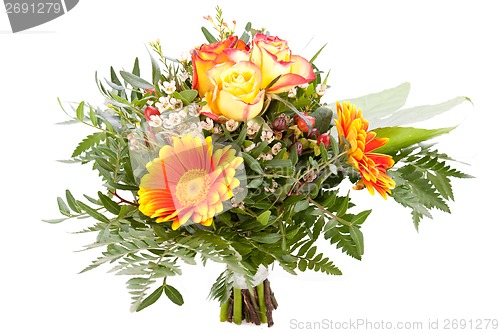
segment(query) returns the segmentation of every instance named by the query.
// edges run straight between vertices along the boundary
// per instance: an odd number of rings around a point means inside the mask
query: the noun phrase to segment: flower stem
[[[264,293],[264,284],[263,282],[256,286],[257,290],[257,291],[260,314],[261,322],[263,323],[267,323],[266,310],[265,298]]]
[[[242,298],[241,289],[238,289],[234,288],[233,290],[234,294],[233,313],[233,322],[239,326],[242,322]]]
[[[229,300],[221,304],[220,311],[220,321],[222,322],[226,322],[228,317]]]

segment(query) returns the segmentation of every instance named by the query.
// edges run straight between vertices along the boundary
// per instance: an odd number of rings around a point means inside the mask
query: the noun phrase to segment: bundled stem
[[[278,305],[275,297],[270,287],[269,281],[267,279],[252,289],[241,289],[233,288],[233,289],[229,298],[226,303],[221,303],[220,310],[220,322],[232,322],[239,325],[242,323],[243,317],[248,322],[258,325],[262,323],[267,323],[270,328],[274,323],[272,316],[272,311],[276,309]]]

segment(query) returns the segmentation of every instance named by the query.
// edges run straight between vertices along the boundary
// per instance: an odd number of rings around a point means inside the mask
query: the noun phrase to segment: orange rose
[[[260,68],[262,73],[262,88],[273,93],[279,93],[290,89],[295,86],[310,82],[316,78],[311,64],[305,58],[292,54],[286,41],[274,36],[267,36],[263,34],[256,34],[253,40],[252,49],[250,55],[250,60]],[[280,78],[270,87],[267,87],[278,77]]]
[[[193,89],[198,90],[200,97],[204,97],[207,91],[213,89],[213,85],[206,72],[215,66],[215,65],[223,63],[229,60],[225,52],[228,49],[233,49],[246,50],[246,44],[236,36],[232,36],[227,39],[217,43],[205,44],[197,48],[192,51],[193,77]]]

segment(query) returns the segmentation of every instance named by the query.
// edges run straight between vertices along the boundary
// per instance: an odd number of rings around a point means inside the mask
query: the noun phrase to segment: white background
[[[303,322],[328,319],[340,322],[359,319],[375,321],[423,321],[425,328],[429,319],[500,319],[498,256],[500,252],[498,206],[498,148],[500,53],[497,47],[500,25],[494,1],[290,1],[219,1],[228,21],[237,20],[241,30],[249,19],[258,27],[262,26],[289,42],[293,52],[309,58],[324,44],[329,44],[316,63],[324,71],[331,69],[328,101],[358,96],[392,87],[408,80],[412,85],[408,106],[441,102],[459,95],[470,96],[475,106],[466,103],[450,113],[458,116],[461,124],[455,132],[440,139],[440,149],[472,166],[459,166],[477,178],[454,181],[456,202],[451,204],[452,215],[435,212],[435,219],[423,221],[419,234],[414,230],[409,212],[392,202],[371,197],[366,191],[353,193],[363,209],[373,205],[375,210],[364,226],[366,254],[361,262],[349,258],[333,248],[326,250],[345,274],[341,277],[329,277],[311,273],[292,277],[277,268],[272,272],[271,282],[281,307],[275,313],[275,332],[289,332],[292,319]],[[186,267],[182,276],[170,280],[184,295],[185,305],[179,308],[164,299],[141,313],[129,314],[129,298],[123,278],[106,273],[106,268],[77,275],[98,253],[75,253],[94,236],[69,234],[88,225],[81,221],[72,221],[56,226],[43,223],[41,219],[59,217],[55,198],[69,188],[79,197],[84,193],[94,195],[100,188],[99,177],[86,166],[60,164],[56,160],[69,158],[75,146],[90,131],[81,125],[66,127],[54,124],[68,119],[59,108],[56,97],[73,102],[85,100],[97,105],[103,102],[94,84],[94,71],[102,77],[108,74],[109,66],[130,70],[135,56],[141,57],[144,76],[149,79],[150,66],[145,45],[159,37],[166,53],[175,57],[204,42],[200,29],[203,15],[214,14],[215,1],[88,1],[82,0],[72,11],[60,18],[22,33],[11,34],[6,13],[0,13],[0,73],[1,149],[0,332],[131,332],[196,330],[234,332],[234,326],[218,323],[218,304],[206,300],[210,286],[222,268],[217,265]],[[268,329],[243,325],[242,332]]]

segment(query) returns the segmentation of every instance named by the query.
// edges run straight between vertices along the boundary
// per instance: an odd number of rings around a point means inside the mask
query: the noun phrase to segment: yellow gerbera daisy
[[[239,179],[235,177],[236,169],[242,164],[243,159],[236,155],[236,150],[229,146],[214,150],[211,138],[202,139],[189,135],[181,138],[173,137],[173,144],[162,147],[158,157],[146,165],[148,173],[141,178],[139,193],[139,210],[145,215],[156,218],[156,222],[164,222],[173,221],[172,226],[174,230],[189,221],[207,226],[211,224],[215,215],[223,211],[223,202],[230,199],[233,195],[233,191],[240,183]]]
[[[338,118],[335,122],[340,141],[343,137],[349,144],[349,148],[348,152],[349,158],[348,162],[360,171],[361,179],[355,188],[366,187],[373,196],[375,190],[387,200],[387,195],[395,186],[395,182],[386,174],[386,170],[393,166],[394,162],[391,156],[383,154],[373,153],[372,151],[384,145],[388,142],[388,138],[376,138],[376,133],[372,131],[368,131],[368,122],[362,117],[362,112],[349,102],[344,102],[341,104],[337,101],[337,110]]]

